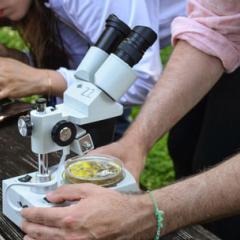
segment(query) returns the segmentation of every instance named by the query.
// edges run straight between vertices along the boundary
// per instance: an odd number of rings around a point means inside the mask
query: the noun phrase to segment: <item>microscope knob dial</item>
[[[45,112],[47,104],[47,100],[44,98],[40,98],[36,100],[36,108],[37,112],[43,113],[44,112]]]
[[[67,120],[62,120],[55,125],[52,130],[52,140],[57,144],[60,146],[67,146],[71,144],[75,138],[77,133],[77,130],[75,125],[71,122],[65,121]]]
[[[24,137],[31,136],[32,134],[33,125],[32,125],[30,116],[28,115],[24,116],[21,116],[18,120],[18,125],[19,133]]]

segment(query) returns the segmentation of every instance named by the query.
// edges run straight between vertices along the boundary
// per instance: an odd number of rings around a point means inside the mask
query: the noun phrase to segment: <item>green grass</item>
[[[173,49],[172,46],[169,46],[167,47],[162,50],[161,51],[161,59],[164,66],[165,66],[171,54]]]
[[[161,140],[156,143],[148,155],[146,163],[145,168],[141,175],[141,185],[145,187],[147,189],[151,190],[167,185],[172,182],[174,181],[175,177],[173,169],[173,165],[171,160],[168,154],[166,141],[167,143],[167,135],[161,139]]]
[[[141,175],[141,184],[144,188],[152,190],[163,186],[168,184],[174,180],[174,174],[172,162],[169,156],[166,143],[167,141],[167,135],[160,140],[156,143],[148,155],[146,163],[145,168]],[[27,49],[24,43],[17,32],[11,30],[7,27],[0,28],[0,42],[8,47],[15,48],[21,50],[27,50]],[[161,57],[164,65],[166,63],[173,48],[168,47],[161,52]],[[134,119],[139,112],[139,108],[137,107],[133,109],[132,118]],[[31,98],[27,98],[27,101],[34,101],[35,97]]]

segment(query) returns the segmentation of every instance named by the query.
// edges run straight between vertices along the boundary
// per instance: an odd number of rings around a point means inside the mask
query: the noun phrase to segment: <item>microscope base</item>
[[[33,192],[33,188],[29,186],[12,186],[6,193],[6,189],[11,185],[21,183],[19,179],[27,175],[22,175],[24,176],[20,176],[8,179],[2,181],[3,197],[3,214],[11,220],[15,224],[20,227],[22,220],[21,216],[20,211],[16,211],[16,207],[20,209],[30,207],[53,207],[66,206],[71,203],[68,202],[61,204],[54,204],[50,203],[45,200],[46,192],[45,194]],[[122,192],[138,192],[139,190],[138,186],[135,180],[131,174],[127,170],[123,170],[125,171],[125,178],[120,182],[116,185],[110,188]],[[37,172],[28,174],[34,179]],[[56,177],[53,173],[53,178]],[[11,206],[16,206],[15,209]],[[34,189],[36,190],[36,186]],[[33,183],[33,181],[30,182]],[[8,202],[11,201],[11,203]]]

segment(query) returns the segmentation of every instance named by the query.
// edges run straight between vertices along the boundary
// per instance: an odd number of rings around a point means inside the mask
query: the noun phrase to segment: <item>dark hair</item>
[[[32,54],[34,63],[36,67],[43,68],[56,69],[60,67],[69,67],[68,61],[69,57],[63,45],[62,39],[59,32],[58,21],[55,15],[52,10],[46,7],[43,0],[32,0],[32,4],[26,16],[20,21],[16,24],[19,31],[22,37],[28,46]]]

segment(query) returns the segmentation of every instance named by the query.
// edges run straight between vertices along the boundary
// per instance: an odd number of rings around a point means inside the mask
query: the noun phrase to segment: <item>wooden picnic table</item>
[[[9,120],[0,123],[0,172],[1,180],[31,172],[37,169],[36,155],[31,152],[30,143],[30,139],[21,137],[17,129],[17,119],[7,119]],[[168,236],[162,238],[162,240],[220,240],[200,226],[194,226],[177,232]],[[17,227],[3,215],[2,210],[2,196],[0,199],[0,206],[1,210],[0,217],[0,240],[18,240],[22,239],[24,235],[18,227]],[[51,158],[51,162],[55,164],[57,162],[53,162],[57,157],[53,155]],[[2,194],[2,184],[0,188],[1,196]]]

